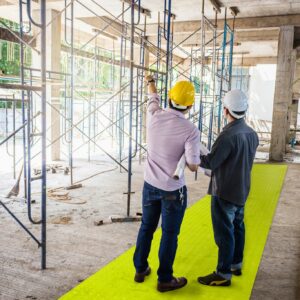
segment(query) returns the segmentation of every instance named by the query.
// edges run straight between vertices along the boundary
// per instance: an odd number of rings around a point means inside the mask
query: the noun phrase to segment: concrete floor
[[[121,174],[115,170],[90,179],[84,182],[83,188],[71,191],[73,204],[65,203],[48,199],[47,251],[48,255],[47,260],[48,270],[40,271],[40,253],[35,244],[11,218],[4,210],[0,208],[0,300],[23,299],[56,299],[129,248],[135,243],[139,223],[109,223],[109,215],[126,214],[126,197],[123,193],[127,186],[127,177],[125,173]],[[254,287],[251,299],[300,299],[300,213],[299,188],[300,164],[289,165],[285,183]],[[187,181],[189,188],[189,201],[190,205],[206,194],[208,178],[201,174],[196,182],[190,172]],[[97,172],[111,169],[112,165],[105,162],[89,163],[77,161],[75,171],[75,180],[85,177]],[[143,168],[135,162],[133,182],[132,215],[141,210],[140,204]],[[13,211],[27,224],[26,217],[26,207],[17,200],[5,200]],[[49,181],[52,187],[68,184],[68,177],[62,174],[49,174]],[[12,180],[7,180],[4,173],[0,191],[3,196],[12,186]],[[34,215],[38,216],[40,206],[36,202],[33,206]],[[105,224],[101,226],[95,226],[94,221],[103,220]],[[39,226],[28,226],[38,235]]]

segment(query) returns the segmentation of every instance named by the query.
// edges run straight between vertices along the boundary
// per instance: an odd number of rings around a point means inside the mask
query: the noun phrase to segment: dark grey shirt
[[[205,156],[201,156],[201,162],[200,166],[212,170],[212,175],[208,193],[214,196],[217,196],[227,201],[240,206],[244,205],[249,193],[251,177],[251,171],[256,152],[259,142],[257,134],[254,130],[247,125],[244,119],[240,119],[232,122],[225,126],[215,142],[210,153]]]

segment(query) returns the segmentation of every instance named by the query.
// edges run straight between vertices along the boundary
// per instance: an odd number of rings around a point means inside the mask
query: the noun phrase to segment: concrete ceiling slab
[[[220,4],[221,12],[218,19],[224,19],[225,7],[237,7],[240,12],[237,17],[237,25],[241,18],[246,18],[267,16],[268,17],[290,15],[297,16],[300,12],[300,0],[215,0]],[[122,13],[122,2],[119,0],[75,0],[75,16],[79,25],[75,26],[77,35],[83,35],[86,31],[91,37],[93,33],[92,28],[102,28],[101,18],[106,17],[112,19]],[[236,35],[238,41],[242,45],[234,47],[236,52],[249,52],[251,57],[270,57],[277,56],[277,47],[278,29],[272,25],[267,32],[264,27],[260,33],[255,26],[247,29],[240,28]],[[194,20],[200,27],[201,11],[202,1],[205,1],[205,15],[210,19],[214,19],[215,13],[210,0],[173,0],[172,3],[172,11],[176,16],[175,22],[181,22]],[[141,5],[145,8],[151,10],[151,18],[146,19],[148,24],[157,24],[160,11],[160,20],[162,23],[163,17],[164,1],[160,0],[141,0]],[[18,22],[18,9],[17,0],[0,0],[0,17],[7,18]],[[47,8],[62,11],[64,7],[64,0],[47,0]],[[179,37],[176,40],[177,44],[181,38],[187,36],[187,32],[178,32],[174,34]],[[193,44],[199,40],[199,34],[187,42]],[[129,8],[124,17],[127,22],[131,21]],[[39,9],[39,4],[33,1],[32,5],[33,9]],[[300,34],[297,28],[296,32],[297,42]],[[117,35],[116,30],[112,30],[111,34]],[[125,9],[129,7],[128,4],[124,4]],[[229,12],[226,17],[232,18]],[[62,16],[62,21],[64,24],[64,16]],[[142,16],[141,20],[142,24],[144,19]],[[24,8],[24,16],[26,14]],[[157,34],[155,29],[154,34]]]

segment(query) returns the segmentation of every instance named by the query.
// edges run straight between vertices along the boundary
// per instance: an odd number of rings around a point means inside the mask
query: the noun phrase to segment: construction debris
[[[111,221],[111,222],[115,223],[119,222],[117,223],[130,222],[137,222],[141,221],[142,217],[140,216],[130,216],[126,217],[110,217]]]
[[[65,167],[59,164],[50,164],[46,166],[46,170],[49,174],[50,171],[52,174],[63,173],[64,175],[68,175],[69,173],[69,167]],[[39,168],[34,168],[34,175],[40,175],[41,173],[41,169]]]
[[[100,221],[94,221],[94,225],[96,226],[100,226],[104,224],[103,220],[98,220]]]
[[[13,196],[15,197],[18,196],[20,188],[20,180],[22,175],[23,169],[23,165],[22,167],[19,174],[18,178],[15,184],[11,190],[7,195],[6,198],[9,198]]]
[[[64,188],[67,190],[75,189],[83,187],[82,186],[82,184],[76,184],[72,185]]]
[[[70,224],[72,220],[73,219],[69,216],[57,216],[50,220],[50,223],[55,224],[59,224],[63,225]]]

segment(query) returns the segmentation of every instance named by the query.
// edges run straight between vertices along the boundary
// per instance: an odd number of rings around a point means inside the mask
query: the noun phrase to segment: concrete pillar
[[[47,27],[47,70],[55,71],[57,72],[61,71],[61,17],[58,11],[52,10],[47,10],[47,20],[55,20]],[[49,98],[53,107],[50,112],[51,132],[51,142],[59,137],[61,133],[60,122],[60,116],[57,110],[60,111],[60,86],[58,85],[52,84],[48,90],[49,92]],[[51,160],[60,160],[60,139],[51,145]],[[58,78],[61,76],[52,76]]]
[[[291,125],[293,125],[293,112],[295,108],[294,102],[293,99],[293,90],[296,67],[296,61],[297,51],[295,50],[292,51],[291,60],[291,72],[293,76],[292,79],[291,89],[292,93],[291,99],[290,99],[288,107],[288,116],[287,120],[288,124],[287,123],[286,139],[286,143],[287,145],[290,141],[292,136],[291,128]]]
[[[273,110],[271,142],[270,153],[270,160],[279,161],[283,161],[283,156],[286,151],[286,136],[288,125],[288,116],[289,106],[292,100],[292,86],[294,75],[294,66],[295,62],[293,58],[294,26],[282,26],[280,29],[278,47],[277,69],[276,76],[276,80]]]
[[[46,71],[54,71],[58,72],[61,71],[60,59],[61,51],[61,17],[58,12],[49,8],[46,12],[46,19],[47,25],[52,20],[51,24],[47,26],[46,35]],[[60,136],[60,116],[56,109],[60,112],[60,101],[59,97],[60,91],[59,80],[50,81],[47,73],[47,101],[54,107],[47,106],[47,127],[51,125],[50,133],[47,131],[47,138],[51,140],[51,143]],[[51,160],[60,160],[60,139],[51,145]],[[32,67],[35,68],[40,69],[40,56],[35,52],[33,52]],[[34,19],[39,23],[40,15],[40,10],[34,10],[33,15]],[[40,49],[40,38],[38,37],[36,41],[37,49]],[[33,26],[34,34],[39,32],[40,28]],[[51,74],[51,78],[58,79],[62,76]]]
[[[291,109],[291,124],[293,128],[294,129],[296,130],[297,128],[300,124],[298,124],[298,113],[299,109],[300,93],[300,54],[298,54],[295,70],[295,73],[293,87],[293,101]],[[294,131],[292,137],[296,138],[296,131],[295,131]]]

